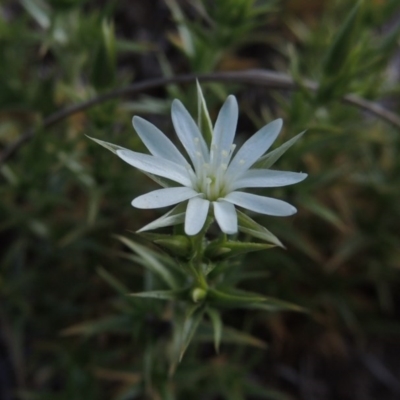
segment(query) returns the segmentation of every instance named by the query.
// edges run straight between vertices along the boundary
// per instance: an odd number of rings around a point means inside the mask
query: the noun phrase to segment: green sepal
[[[280,247],[285,248],[278,238],[276,236],[263,226],[259,224],[252,219],[241,211],[237,210],[238,220],[238,229],[242,232],[250,235],[257,238],[268,242]]]
[[[132,241],[127,238],[121,236],[115,235],[115,237],[133,251],[138,254],[143,261],[141,264],[155,274],[161,279],[172,289],[176,289],[180,286],[177,281],[168,268],[161,262],[157,258],[150,250]]]
[[[137,234],[148,230],[152,230],[157,229],[163,227],[179,225],[184,223],[186,211],[186,203],[180,203],[171,210],[157,219],[151,222],[137,231]]]
[[[141,233],[140,235],[156,244],[173,256],[184,257],[189,257],[191,248],[191,243],[188,237],[183,235],[172,235],[152,233]]]
[[[89,139],[93,141],[117,155],[117,150],[129,150],[121,146],[117,145],[104,141],[86,135]],[[141,170],[139,170],[161,186],[166,187],[170,187],[172,183],[168,180],[146,172]]]
[[[213,128],[206,103],[202,91],[201,87],[197,79],[196,82],[197,91],[198,113],[198,125],[199,129],[203,136],[207,144],[210,146],[212,141],[213,132]]]
[[[304,135],[305,131],[303,131],[274,150],[268,153],[262,157],[254,164],[253,168],[267,169],[271,167],[282,155]]]
[[[277,245],[260,243],[248,242],[230,241],[226,241],[220,242],[216,241],[211,243],[205,250],[205,256],[212,260],[219,259],[221,260],[251,252],[264,250],[275,247]]]
[[[150,298],[160,300],[187,301],[190,297],[190,289],[182,289],[180,290],[163,290],[149,291],[134,293],[128,293],[129,296],[145,298]]]
[[[89,139],[95,142],[105,148],[112,152],[112,153],[117,154],[116,151],[119,150],[127,150],[127,149],[121,146],[117,145],[91,137],[87,135],[85,136],[89,138]]]

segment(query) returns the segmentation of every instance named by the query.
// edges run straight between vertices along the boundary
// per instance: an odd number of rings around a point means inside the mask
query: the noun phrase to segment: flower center
[[[227,181],[225,173],[227,169],[233,152],[236,145],[232,145],[230,149],[219,151],[216,145],[212,145],[210,153],[210,162],[205,162],[200,152],[196,154],[199,158],[198,168],[196,170],[196,177],[195,190],[203,194],[206,199],[210,201],[216,201],[218,198],[225,197],[227,193]]]

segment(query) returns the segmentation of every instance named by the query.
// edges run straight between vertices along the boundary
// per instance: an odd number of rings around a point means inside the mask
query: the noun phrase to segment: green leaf
[[[157,275],[172,289],[177,289],[179,286],[173,275],[171,273],[152,253],[150,250],[124,237],[116,235],[117,240],[118,239],[133,251],[137,253],[144,261],[143,266],[144,266]]]
[[[112,275],[103,268],[98,268],[97,271],[98,274],[112,287],[120,294],[124,296],[129,292],[129,289]]]
[[[247,333],[243,332],[231,327],[225,326],[223,328],[223,334],[221,338],[221,343],[230,343],[242,345],[246,345],[256,347],[263,349],[267,348],[267,344],[261,340]],[[198,341],[208,342],[215,341],[215,329],[211,323],[210,325],[207,321],[203,321],[200,325],[196,334],[195,340]]]
[[[220,313],[214,309],[208,308],[206,311],[212,323],[213,329],[214,342],[214,346],[216,353],[219,353],[220,344],[222,335],[223,324],[220,315]]]
[[[21,0],[21,4],[25,9],[35,20],[41,27],[41,28],[46,29],[50,27],[51,23],[51,17],[52,11],[47,3],[41,0]]]
[[[129,150],[121,146],[117,145],[97,139],[86,135],[88,138],[117,155],[116,151],[119,150]],[[170,187],[171,185],[170,181],[161,177],[156,176],[152,174],[142,171],[140,171],[149,177],[151,179],[160,185],[164,187]]]
[[[208,298],[212,304],[222,307],[238,307],[252,309],[258,309],[268,311],[281,311],[283,310],[301,312],[305,312],[304,308],[295,304],[277,299],[260,295],[254,293],[236,289],[223,290],[209,289],[208,292]]]
[[[333,42],[328,51],[323,63],[323,74],[326,76],[336,76],[344,66],[350,53],[353,50],[354,38],[358,28],[359,11],[362,1],[358,1],[349,14],[340,28]]]
[[[213,242],[206,248],[205,253],[206,257],[213,259],[225,259],[231,257],[237,256],[251,252],[264,250],[275,247],[275,245],[269,244],[249,242],[229,241],[225,241],[221,242]]]
[[[299,201],[303,208],[305,208],[309,210],[316,215],[320,216],[324,220],[330,223],[343,232],[344,232],[348,229],[345,224],[339,217],[336,213],[315,199],[310,197],[302,197]]]
[[[195,334],[203,317],[205,309],[203,304],[190,305],[182,314],[182,311],[176,310],[173,321],[174,323],[172,357],[169,373],[171,376],[175,371],[177,364],[182,360],[183,356]]]
[[[264,227],[256,222],[248,216],[241,211],[237,210],[238,220],[238,225],[239,231],[268,242],[280,247],[285,248],[278,238],[268,230]]]
[[[187,236],[181,235],[172,235],[152,233],[143,233],[139,236],[142,236],[156,244],[162,248],[166,250],[172,255],[176,256],[185,257],[189,256],[191,248],[191,242]]]
[[[325,102],[341,95],[349,89],[347,87],[352,75],[351,68],[351,64],[356,63],[356,59],[360,56],[354,51],[355,43],[355,38],[359,36],[359,11],[362,0],[360,0],[351,11],[341,27],[327,53],[322,66],[322,76],[316,98],[317,102]]]
[[[264,297],[260,295],[246,292],[242,291],[233,290],[231,289],[228,291],[219,290],[210,288],[208,291],[208,299],[211,303],[219,306],[234,307],[246,305],[264,301]]]
[[[184,223],[186,211],[186,203],[180,203],[171,210],[159,218],[143,227],[137,231],[139,233],[150,230],[157,229],[163,227],[172,226]]]
[[[258,168],[267,169],[271,167],[283,154],[303,136],[306,131],[303,131],[274,150],[268,153],[259,159],[253,168]]]
[[[182,360],[183,356],[187,349],[203,317],[204,313],[204,307],[201,305],[194,305],[189,311],[185,319],[181,339],[179,357],[179,362]]]
[[[112,152],[112,153],[117,154],[116,151],[119,150],[127,150],[127,149],[121,146],[117,145],[107,142],[91,137],[87,135],[86,135],[89,139],[95,142]]]
[[[103,20],[101,28],[101,42],[98,47],[93,64],[92,75],[92,80],[96,87],[101,88],[112,86],[114,81],[116,69],[116,51],[115,36],[114,23]]]
[[[206,103],[203,94],[201,87],[197,79],[196,82],[197,91],[198,113],[198,126],[207,144],[210,146],[212,141],[213,132],[213,128]]]
[[[149,298],[161,300],[165,300],[184,301],[189,299],[189,289],[182,289],[180,290],[163,290],[149,291],[134,293],[130,293],[129,296],[145,298]]]
[[[132,328],[132,317],[128,315],[119,315],[117,316],[113,316],[107,317],[92,321],[86,321],[82,323],[76,324],[62,330],[61,333],[62,336],[79,335],[85,335],[90,336],[96,334],[107,332],[131,332]]]

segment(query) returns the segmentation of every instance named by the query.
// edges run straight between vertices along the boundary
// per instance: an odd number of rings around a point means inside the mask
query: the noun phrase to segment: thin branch
[[[220,82],[231,82],[263,86],[275,89],[294,90],[298,87],[296,83],[289,75],[267,70],[250,70],[246,71],[218,72],[200,75],[192,74],[181,75],[173,77],[163,78],[159,78],[133,84],[126,87],[111,91],[79,104],[68,107],[58,111],[45,118],[41,124],[40,129],[46,129],[74,114],[85,110],[91,107],[109,100],[133,94],[147,90],[171,84],[193,82],[196,78],[203,82],[215,81]],[[348,94],[341,98],[343,102],[360,108],[400,128],[400,117],[376,103],[361,98],[352,94]],[[4,150],[0,156],[0,165],[7,161],[19,148],[32,139],[36,131],[40,128],[33,128],[24,133]],[[318,88],[317,83],[310,81],[304,81],[301,85],[315,92]]]

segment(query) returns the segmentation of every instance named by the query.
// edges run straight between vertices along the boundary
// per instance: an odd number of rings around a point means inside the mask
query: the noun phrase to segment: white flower
[[[235,147],[233,143],[238,119],[238,105],[235,97],[231,95],[227,99],[219,113],[213,132],[212,141],[209,149],[198,127],[188,112],[179,100],[174,100],[172,107],[172,119],[175,130],[190,159],[190,164],[172,142],[156,127],[140,117],[133,117],[133,125],[141,139],[152,155],[137,153],[114,145],[115,153],[127,163],[147,173],[173,181],[182,186],[162,188],[135,198],[131,203],[135,208],[148,209],[165,207],[188,201],[184,219],[184,228],[187,235],[196,235],[203,228],[211,205],[216,220],[222,231],[229,235],[238,232],[238,220],[235,205],[258,213],[276,216],[289,216],[296,212],[296,208],[284,201],[243,192],[245,188],[264,187],[278,187],[297,183],[306,178],[307,174],[272,170],[251,168],[270,147],[278,135],[282,126],[282,120],[278,119],[265,126],[247,140],[239,150],[234,154]],[[177,221],[176,218],[172,224],[168,213],[157,227],[171,225]],[[145,229],[153,229],[155,225],[149,224]]]

